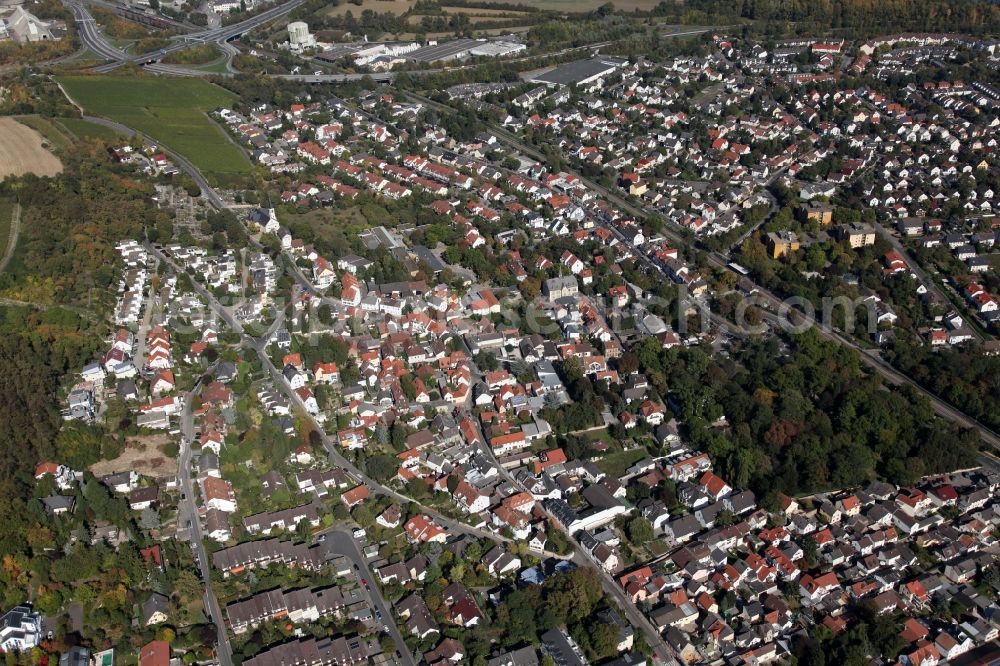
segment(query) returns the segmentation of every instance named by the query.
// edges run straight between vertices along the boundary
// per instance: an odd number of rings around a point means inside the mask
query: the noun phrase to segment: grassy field
[[[96,139],[110,142],[115,141],[122,136],[113,129],[105,126],[96,124],[79,118],[59,118],[58,123],[75,136],[81,139]]]
[[[344,15],[350,10],[354,16],[360,16],[362,12],[369,9],[379,13],[383,13],[402,14],[412,8],[413,4],[412,0],[363,0],[361,5],[359,6],[349,2],[345,2],[330,8],[326,13],[331,16],[339,16]]]
[[[641,448],[613,453],[598,459],[596,463],[599,468],[613,478],[618,478],[631,466],[640,460],[649,456],[645,448]]]
[[[8,245],[14,207],[14,203],[11,199],[0,198],[0,257],[4,256]]]
[[[196,65],[204,65],[216,62],[220,59],[221,55],[214,45],[210,44],[206,44],[170,53],[163,58],[163,62],[173,64]]]
[[[469,22],[470,28],[474,29],[481,24],[497,24],[497,23],[514,26],[524,23],[524,19],[515,17],[506,18],[496,17],[488,17],[469,15]],[[406,18],[407,25],[413,27],[420,27],[424,15],[411,15]]]
[[[229,141],[221,128],[205,114],[217,107],[231,104],[235,97],[231,93],[199,79],[150,78],[135,76],[63,76],[57,78],[72,99],[91,113],[109,118],[142,132],[185,157],[206,174],[245,174],[250,172],[250,163],[238,147]]]
[[[220,58],[217,60],[201,65],[196,65],[192,68],[202,71],[217,73],[225,73],[229,71],[226,65],[226,58]]]
[[[528,13],[514,9],[509,10],[476,8],[456,7],[442,7],[441,10],[446,14],[466,14],[470,16],[488,17],[521,16],[529,15]]]
[[[360,233],[372,226],[365,218],[359,206],[347,204],[343,207],[319,208],[300,214],[285,209],[279,210],[279,221],[293,229],[303,226],[310,228],[317,238],[335,245],[348,245],[348,239],[356,237]]]
[[[64,128],[57,125],[54,119],[44,117],[36,115],[22,116],[17,117],[17,121],[21,124],[31,128],[38,132],[53,149],[60,151],[68,150],[72,145],[72,137],[67,134]]]

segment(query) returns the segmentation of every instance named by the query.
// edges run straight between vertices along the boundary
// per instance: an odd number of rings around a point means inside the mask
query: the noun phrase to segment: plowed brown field
[[[0,180],[11,175],[18,176],[27,173],[33,173],[40,176],[53,176],[62,171],[61,161],[42,146],[43,138],[37,131],[19,123],[11,117],[0,117]]]

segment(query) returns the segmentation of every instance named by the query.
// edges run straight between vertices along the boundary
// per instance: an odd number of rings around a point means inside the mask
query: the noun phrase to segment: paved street
[[[133,358],[133,362],[136,368],[141,372],[145,365],[146,343],[146,337],[153,320],[154,311],[158,302],[158,295],[157,290],[150,286],[149,293],[146,297],[143,312],[143,316],[138,329],[135,335],[135,352]],[[155,276],[159,263],[157,259],[154,265],[149,272]]]
[[[192,477],[191,459],[194,430],[192,410],[193,403],[200,391],[202,381],[200,377],[194,388],[185,396],[181,416],[181,444],[178,469],[178,476],[183,498],[178,509],[177,519],[178,529],[185,528],[188,532],[189,540],[195,555],[202,580],[206,582],[204,590],[204,600],[206,613],[217,628],[217,642],[216,655],[220,666],[233,666],[232,651],[223,613],[209,581],[211,576],[211,566],[207,550],[205,546],[195,499],[196,495]]]
[[[384,599],[375,582],[375,577],[359,547],[359,543],[353,536],[352,531],[345,527],[334,527],[319,533],[326,536],[323,546],[324,550],[332,557],[341,555],[346,557],[352,561],[360,578],[366,579],[369,583],[369,589],[362,589],[371,607],[378,610],[382,616],[381,622],[385,625],[396,644],[402,660],[403,666],[415,666],[417,660],[408,652],[405,642],[395,623],[389,604]]]
[[[910,270],[925,287],[935,293],[943,304],[952,304],[953,300],[944,292],[939,283],[928,274],[921,266],[919,261],[903,245],[899,237],[881,223],[876,221],[874,228],[879,236],[891,244],[894,250],[900,253],[906,260]],[[976,328],[968,327],[979,342],[984,338]],[[980,327],[985,327],[983,322],[977,321]]]
[[[318,435],[332,463],[343,469],[357,481],[369,487],[371,492],[388,496],[400,502],[418,504],[424,512],[431,516],[442,526],[453,532],[470,534],[482,538],[487,538],[510,543],[510,539],[486,530],[475,528],[446,516],[435,509],[412,499],[368,477],[360,469],[341,454],[339,444],[329,437],[321,423],[308,413],[303,402],[296,392],[291,389],[266,352],[267,340],[254,338],[245,332],[241,323],[210,292],[197,282],[193,281],[194,289],[209,305],[222,321],[240,337],[243,344],[256,352],[264,369],[268,372],[276,389],[282,391],[299,411],[307,416]],[[154,246],[146,244],[147,250],[169,265],[176,273],[183,272],[180,267]]]

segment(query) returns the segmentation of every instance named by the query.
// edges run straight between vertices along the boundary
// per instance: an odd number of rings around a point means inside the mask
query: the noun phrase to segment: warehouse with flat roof
[[[598,80],[612,73],[627,62],[627,60],[616,58],[595,57],[590,59],[576,61],[564,64],[543,73],[535,75],[530,81],[558,85],[587,84]]]
[[[438,44],[433,44],[419,48],[407,54],[407,59],[422,62],[435,62],[463,58],[469,55],[471,49],[481,45],[480,41],[468,38],[461,38]]]

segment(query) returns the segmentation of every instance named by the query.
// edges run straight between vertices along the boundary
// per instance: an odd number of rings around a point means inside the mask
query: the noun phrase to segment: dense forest
[[[106,295],[113,282],[114,245],[119,239],[140,237],[143,226],[153,227],[163,214],[151,206],[152,185],[133,180],[125,169],[112,168],[105,152],[95,146],[88,156],[85,148],[68,162],[63,173],[52,179],[26,176],[19,180],[5,182],[0,188],[0,195],[14,197],[22,205],[21,232],[11,268],[0,277],[0,292],[9,297],[50,303],[91,304],[95,294]]]
[[[96,146],[80,145],[75,156],[64,156],[64,172],[55,178],[26,177],[6,180],[0,187],[0,195],[15,198],[22,206],[21,232],[12,262],[0,279],[0,296],[33,302],[34,307],[0,307],[0,374],[7,385],[0,395],[0,469],[0,521],[5,527],[0,538],[0,553],[17,553],[27,547],[22,538],[29,526],[25,506],[34,484],[32,473],[38,462],[55,456],[72,464],[86,464],[99,458],[106,441],[100,432],[79,428],[61,429],[60,391],[69,376],[93,358],[108,330],[101,322],[111,306],[114,289],[114,244],[118,239],[141,236],[142,223],[154,224],[159,214],[151,205],[149,186],[135,181],[111,165],[105,153]]]
[[[790,339],[787,344],[777,337],[753,341],[727,359],[699,348],[661,350],[655,340],[644,340],[634,350],[651,382],[666,397],[688,429],[693,445],[709,453],[723,477],[738,487],[749,487],[765,497],[776,492],[796,494],[855,485],[878,477],[906,486],[927,474],[977,465],[978,432],[958,429],[935,416],[928,399],[908,389],[887,390],[878,377],[863,371],[857,352],[822,339],[813,329]]]
[[[6,528],[0,531],[0,552],[16,552],[23,546],[25,498],[30,492],[31,474],[37,461],[54,454],[56,438],[61,422],[56,396],[64,372],[88,359],[94,348],[94,341],[79,318],[64,310],[36,311],[29,308],[2,307],[0,311],[0,372],[4,377],[5,389],[0,392],[0,420],[5,424],[0,430],[0,521]]]
[[[682,4],[661,2],[654,11],[657,15],[682,18],[709,17],[717,21],[724,19],[747,19],[764,22],[770,26],[779,26],[783,23],[794,24],[796,28],[823,30],[851,29],[853,33],[872,35],[901,31],[930,32],[938,31],[982,33],[1000,28],[1000,8],[996,4],[971,0],[821,0],[814,2],[802,0],[736,0],[732,2],[720,2],[716,0],[689,0]]]
[[[1000,356],[988,356],[976,349],[967,350],[956,348],[938,350],[922,344],[911,344],[905,341],[897,341],[890,350],[888,357],[892,363],[926,388],[993,430],[1000,430]]]

